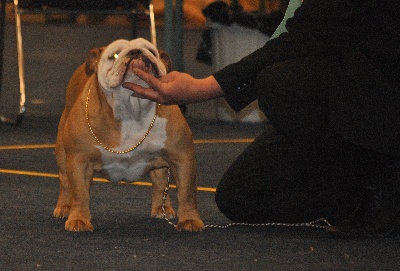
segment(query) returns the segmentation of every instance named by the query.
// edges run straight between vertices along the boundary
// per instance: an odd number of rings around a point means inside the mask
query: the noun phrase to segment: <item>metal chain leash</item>
[[[168,166],[168,170],[167,183],[165,187],[163,192],[162,203],[162,207],[163,217],[169,224],[175,228],[176,228],[177,224],[176,226],[167,216],[166,213],[165,204],[167,197],[169,189],[170,179],[170,169]]]
[[[331,225],[326,219],[322,218],[321,218],[314,221],[298,223],[282,223],[278,222],[260,223],[245,223],[237,222],[229,223],[225,225],[205,225],[205,228],[210,228],[225,229],[234,226],[256,227],[290,227],[301,228],[299,227],[311,228],[327,230]]]
[[[308,222],[294,223],[282,223],[278,222],[260,223],[248,223],[236,222],[230,223],[223,225],[217,225],[211,224],[205,225],[205,228],[225,229],[236,226],[253,227],[292,227],[299,228],[301,227],[306,228],[310,228],[327,230],[331,225],[328,220],[324,219],[325,218],[321,218],[316,220]],[[166,213],[165,204],[167,197],[169,189],[170,179],[170,170],[168,167],[168,172],[167,183],[165,187],[163,192],[162,203],[162,207],[163,217],[171,226],[176,227],[177,225],[172,222],[167,216]]]

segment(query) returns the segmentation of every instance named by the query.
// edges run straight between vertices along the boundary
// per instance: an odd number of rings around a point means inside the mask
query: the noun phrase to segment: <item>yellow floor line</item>
[[[202,139],[194,140],[194,144],[207,144],[230,143],[251,143],[255,138],[240,138],[238,139]],[[32,176],[45,177],[54,178],[58,178],[58,174],[45,173],[41,172],[26,171],[18,170],[4,169],[0,169],[0,173],[7,174],[12,174]],[[37,149],[44,149],[55,148],[55,144],[32,144],[30,145],[16,145],[0,146],[0,150],[14,150]],[[149,186],[153,185],[149,182],[145,182],[140,181],[136,182],[130,182],[132,183],[124,182],[119,183],[125,184],[129,184],[141,186]],[[215,192],[217,188],[205,187],[198,187],[198,191]],[[110,182],[106,179],[102,178],[94,178],[93,180],[97,182]],[[171,188],[176,188],[176,185],[171,185]]]
[[[236,139],[232,138],[233,139],[200,139],[194,140],[195,145],[196,144],[209,144],[228,143],[250,143],[254,141],[254,138],[240,138]],[[29,145],[12,145],[0,146],[0,150],[12,150],[31,149],[40,149],[51,148],[55,148],[55,144],[33,144]]]
[[[6,169],[0,169],[0,174],[8,174],[21,175],[30,176],[43,177],[54,178],[58,178],[58,174],[48,173],[29,171],[18,170]],[[122,181],[118,183],[124,184],[128,184],[140,186],[152,186],[151,182],[138,181],[134,182],[128,182]],[[217,188],[205,187],[198,187],[198,191],[209,192],[215,192]],[[106,183],[110,182],[110,181],[104,178],[94,178],[93,181],[98,182]],[[171,184],[170,187],[172,188],[176,188],[176,185]]]
[[[0,150],[13,150],[30,149],[38,149],[51,148],[55,148],[55,144],[38,144],[34,145],[16,145],[0,146]]]
[[[226,143],[250,143],[254,141],[254,138],[243,138],[235,139],[231,138],[233,139],[200,139],[194,140],[194,143],[197,144],[209,144]]]

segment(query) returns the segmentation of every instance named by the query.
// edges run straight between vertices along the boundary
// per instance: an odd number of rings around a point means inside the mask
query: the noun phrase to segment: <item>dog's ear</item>
[[[91,51],[87,54],[86,61],[86,72],[87,76],[89,76],[96,72],[97,72],[98,64],[101,54],[104,49],[105,48],[94,48],[90,50]]]
[[[158,50],[159,52],[160,57],[162,61],[163,61],[166,68],[167,73],[171,72],[172,70],[172,62],[169,56],[166,52],[162,50]]]

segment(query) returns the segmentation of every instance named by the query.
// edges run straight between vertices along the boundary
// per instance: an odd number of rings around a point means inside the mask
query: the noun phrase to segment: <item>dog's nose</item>
[[[130,51],[127,56],[134,59],[140,58],[138,57],[142,55],[142,51],[139,49],[133,49],[135,50]]]

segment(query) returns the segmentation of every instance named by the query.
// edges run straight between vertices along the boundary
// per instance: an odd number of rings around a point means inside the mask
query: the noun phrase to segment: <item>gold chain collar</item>
[[[144,135],[135,145],[128,149],[124,151],[116,151],[104,145],[99,139],[96,135],[92,128],[90,124],[89,117],[89,109],[88,111],[90,92],[91,94],[91,88],[89,88],[86,100],[85,107],[85,114],[88,127],[91,133],[101,147],[110,152],[116,154],[123,154],[128,153],[134,150],[145,140],[153,126],[157,116],[159,104],[156,105],[156,108],[154,116],[147,130]]]

